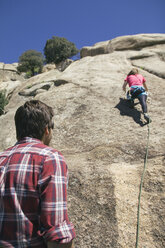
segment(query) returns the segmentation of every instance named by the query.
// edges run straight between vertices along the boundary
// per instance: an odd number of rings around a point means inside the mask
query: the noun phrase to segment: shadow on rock
[[[75,172],[70,171],[70,176],[71,180],[69,181],[70,195],[69,197],[74,204],[70,210],[71,218],[75,224],[76,231],[77,235],[77,239],[75,240],[76,248],[91,248],[89,247],[96,248],[109,248],[107,247],[119,248],[118,239],[119,239],[118,230],[118,226],[116,214],[116,202],[114,190],[114,183],[111,175],[101,174],[97,170],[99,169],[95,167],[90,167],[89,174],[92,173],[92,181],[91,178],[84,180],[84,173],[80,172]]]
[[[141,126],[147,125],[145,124],[147,123],[143,123],[141,120],[141,114],[138,110],[133,107],[139,103],[135,103],[134,106],[131,106],[130,100],[129,102],[127,99],[120,98],[120,102],[114,107],[118,109],[119,109],[121,115],[125,116],[125,115],[133,118],[134,121]]]

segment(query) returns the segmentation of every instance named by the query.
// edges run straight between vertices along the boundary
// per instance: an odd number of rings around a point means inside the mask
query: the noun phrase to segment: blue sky
[[[0,62],[9,63],[13,63],[18,61],[20,55],[27,50],[32,49],[42,52],[42,53],[47,40],[55,36],[64,37],[74,43],[79,50],[84,46],[90,46],[98,42],[112,39],[119,36],[143,33],[165,33],[165,0],[57,0],[0,0]]]

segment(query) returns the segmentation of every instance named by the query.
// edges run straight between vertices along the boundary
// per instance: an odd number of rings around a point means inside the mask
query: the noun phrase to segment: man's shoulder
[[[33,150],[37,149],[38,150],[38,154],[44,156],[48,158],[55,159],[58,157],[59,158],[63,160],[64,159],[62,153],[56,149],[50,146],[48,146],[42,143],[38,143],[40,144],[34,144],[32,151]]]
[[[63,157],[61,153],[57,150],[40,142],[30,141],[32,142],[22,143],[17,143],[13,146],[1,152],[0,153],[0,157],[7,157],[14,154],[29,154],[37,156],[48,157],[54,158],[58,156],[59,157]]]
[[[49,154],[53,153],[54,155],[54,153],[61,154],[61,152],[54,148],[50,146],[45,145],[45,144],[42,143],[37,146],[45,153],[51,153]]]
[[[0,157],[4,157],[8,155],[12,150],[14,147],[14,146],[7,148],[3,151],[0,152]]]

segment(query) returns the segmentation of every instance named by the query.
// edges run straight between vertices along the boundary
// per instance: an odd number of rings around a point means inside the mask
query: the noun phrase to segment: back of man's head
[[[23,105],[18,108],[15,115],[15,122],[17,139],[18,141],[25,137],[30,137],[35,138],[41,140],[43,136],[46,126],[49,128],[53,128],[53,124],[52,119],[54,115],[53,110],[51,107],[42,102],[38,100],[30,100],[32,101],[28,101]]]

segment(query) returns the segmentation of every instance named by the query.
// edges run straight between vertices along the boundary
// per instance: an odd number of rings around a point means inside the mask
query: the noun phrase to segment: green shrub
[[[47,40],[46,44],[44,48],[44,52],[47,64],[48,63],[53,63],[57,64],[65,60],[66,59],[71,57],[75,55],[79,52],[74,43],[73,43],[69,41],[65,38],[53,36],[52,39]]]
[[[4,91],[0,91],[0,115],[4,114],[4,109],[5,105],[9,104],[8,103],[8,99],[6,97],[6,92]]]
[[[39,52],[34,50],[28,50],[22,54],[19,58],[19,64],[17,68],[19,72],[26,72],[28,78],[29,77],[34,76],[36,74],[41,73],[43,67],[44,61],[44,59],[42,53]]]

